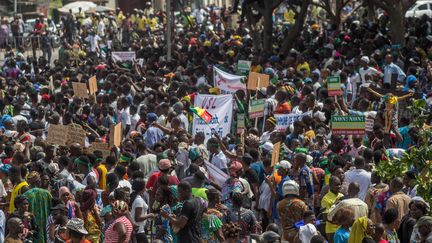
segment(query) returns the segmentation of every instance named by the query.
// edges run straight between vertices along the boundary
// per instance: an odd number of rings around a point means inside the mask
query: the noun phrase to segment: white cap
[[[282,188],[283,196],[290,195],[299,195],[299,185],[293,180],[289,180],[284,182]]]
[[[289,169],[293,166],[292,165],[289,161],[285,160],[281,160],[275,167],[276,169],[281,168],[285,169]]]
[[[369,61],[370,63],[369,57],[365,56],[362,56],[360,60],[368,64],[369,64]]]

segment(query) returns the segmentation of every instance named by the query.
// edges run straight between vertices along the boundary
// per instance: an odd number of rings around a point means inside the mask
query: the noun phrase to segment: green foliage
[[[418,129],[418,135],[420,139],[420,144],[415,147],[411,147],[409,153],[405,153],[400,159],[386,160],[381,162],[376,168],[377,173],[386,181],[389,181],[393,178],[398,177],[402,177],[406,171],[413,167],[418,171],[418,175],[413,185],[417,185],[417,195],[421,196],[427,201],[432,202],[432,145],[430,145],[430,140],[432,137],[432,129],[425,125],[428,119],[427,108],[426,110],[427,104],[425,100],[422,99],[413,101],[412,105],[408,107],[412,113],[411,125],[417,129]]]

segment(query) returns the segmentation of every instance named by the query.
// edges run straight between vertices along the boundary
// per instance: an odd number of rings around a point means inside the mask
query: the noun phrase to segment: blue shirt
[[[396,147],[399,148],[401,148],[407,150],[411,144],[412,142],[412,140],[410,136],[409,135],[409,126],[399,127],[399,132],[401,135],[403,139],[402,142],[398,143],[396,143]]]
[[[256,162],[255,162],[251,164],[250,163],[250,167],[257,173],[258,177],[259,185],[261,185],[261,184],[264,180],[265,173],[263,163],[260,161]]]
[[[152,127],[154,126],[151,127],[150,126],[144,134],[145,143],[148,148],[153,149],[154,145],[160,141],[163,138],[164,134],[162,130],[156,127]]]
[[[339,227],[334,236],[334,243],[348,243],[349,235],[350,237],[350,232],[341,227]]]
[[[391,78],[393,74],[397,74],[397,79],[400,83],[401,82],[405,79],[406,75],[401,69],[400,67],[393,63],[389,64],[384,67],[384,83],[391,83]]]

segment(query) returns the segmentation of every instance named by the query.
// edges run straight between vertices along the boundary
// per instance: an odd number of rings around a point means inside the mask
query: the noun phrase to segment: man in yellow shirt
[[[340,193],[341,185],[341,180],[337,177],[334,176],[330,178],[330,189],[328,193],[324,196],[321,202],[321,204],[323,211],[323,216],[326,220],[331,207],[337,203],[343,196],[343,195],[344,194]],[[326,223],[325,230],[329,243],[333,243],[333,237],[339,226],[330,222],[331,221],[327,221]]]
[[[139,33],[140,32],[144,32],[146,28],[147,19],[146,18],[141,12],[138,16],[137,25]]]
[[[307,63],[302,55],[299,55],[297,58],[297,62],[296,71],[299,73],[303,71],[301,70],[306,70],[306,77],[309,77],[310,75],[310,68],[308,63]]]

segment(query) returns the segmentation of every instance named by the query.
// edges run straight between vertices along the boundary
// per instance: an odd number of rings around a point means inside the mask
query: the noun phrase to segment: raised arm
[[[414,93],[412,92],[408,93],[408,94],[398,97],[398,101],[399,101],[412,97]]]
[[[383,95],[375,91],[369,87],[366,89],[375,96],[379,97],[380,98],[384,97],[383,96]]]

